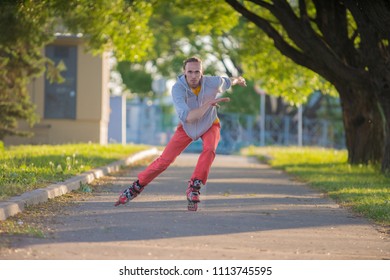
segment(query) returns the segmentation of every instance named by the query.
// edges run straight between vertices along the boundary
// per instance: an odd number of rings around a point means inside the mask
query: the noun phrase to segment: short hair
[[[183,66],[183,70],[185,70],[186,64],[190,62],[199,62],[203,68],[202,64],[202,60],[199,58],[195,56],[189,58],[185,60],[184,59]]]

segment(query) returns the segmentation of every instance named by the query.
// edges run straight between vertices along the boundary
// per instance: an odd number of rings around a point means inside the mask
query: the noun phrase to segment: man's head
[[[200,85],[200,81],[202,77],[203,73],[202,60],[196,57],[191,57],[184,61],[183,66],[183,71],[186,78],[186,80],[188,84],[191,88],[195,88],[199,86]]]

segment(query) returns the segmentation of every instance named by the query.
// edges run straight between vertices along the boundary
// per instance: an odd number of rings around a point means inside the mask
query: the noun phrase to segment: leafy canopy
[[[63,64],[56,65],[50,60],[44,57],[42,49],[55,39],[55,34],[69,35],[74,34],[82,36],[91,51],[96,54],[100,54],[106,51],[112,51],[120,60],[139,61],[147,56],[153,41],[148,25],[149,18],[152,12],[152,5],[147,1],[101,0],[96,1],[82,0],[3,0],[0,5],[0,140],[9,135],[26,135],[28,134],[17,129],[19,120],[25,120],[32,126],[38,119],[27,91],[27,85],[36,77],[41,75],[45,70],[50,81],[62,81],[60,73],[64,68]]]

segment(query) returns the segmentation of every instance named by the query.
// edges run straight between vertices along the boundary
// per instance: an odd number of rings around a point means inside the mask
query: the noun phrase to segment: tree
[[[43,4],[38,4],[33,7],[30,2],[23,5],[14,1],[4,1],[0,7],[0,43],[0,141],[7,135],[27,135],[26,132],[17,131],[17,120],[22,119],[27,120],[31,125],[37,120],[26,89],[28,82],[34,77],[41,74],[45,61],[40,54],[40,50],[39,46],[50,39],[50,36],[45,33],[34,34],[35,29],[47,28],[49,15],[44,9]]]
[[[127,61],[122,61],[117,64],[117,69],[121,75],[123,83],[132,93],[136,93],[138,97],[142,100],[147,97],[153,97],[152,84],[153,79],[150,73],[146,71],[142,64],[133,64]]]
[[[207,34],[211,34],[211,52],[221,53],[218,59],[223,62],[229,58],[239,71],[243,70],[246,77],[260,77],[267,92],[280,95],[294,103],[302,103],[313,90],[318,90],[335,95],[334,87],[340,96],[350,164],[375,162],[382,162],[382,171],[388,173],[390,157],[388,113],[386,107],[386,85],[388,85],[388,65],[386,65],[389,49],[389,3],[383,0],[373,3],[363,0],[351,1],[323,1],[315,0],[309,1],[263,0],[239,1],[228,0],[224,1],[247,20],[241,20],[224,6],[222,1],[214,1],[212,5],[207,5],[206,1],[183,1],[173,4],[186,18],[186,29],[191,31],[189,38],[198,38]],[[196,40],[187,39],[187,43],[197,47]],[[284,56],[279,58],[275,50]],[[224,45],[226,39],[231,42]],[[270,40],[274,47],[270,48]]]
[[[61,65],[55,65],[41,53],[45,45],[53,41],[55,32],[65,33],[82,34],[91,51],[97,54],[108,50],[113,51],[118,58],[133,61],[138,61],[148,54],[152,41],[152,37],[147,25],[152,10],[150,3],[143,1],[105,0],[100,1],[78,0],[3,0],[0,5],[0,141],[7,135],[27,135],[27,132],[17,131],[17,124],[19,120],[25,120],[32,125],[37,121],[34,106],[31,102],[26,88],[32,79],[42,74],[45,70],[50,80],[55,81],[61,81]]]
[[[289,2],[285,0],[264,1],[260,0],[245,1],[225,0],[229,5],[267,35],[273,42],[276,49],[297,64],[307,68],[318,74],[335,86],[339,94],[342,108],[349,162],[354,164],[359,163],[382,162],[382,171],[386,173],[390,171],[390,139],[389,135],[390,99],[389,88],[390,80],[388,58],[390,54],[389,43],[389,29],[383,28],[382,22],[389,24],[390,12],[390,5],[387,1],[383,0],[368,3],[364,0],[348,0],[344,1],[334,0],[324,1],[318,0],[308,1],[302,0]],[[374,19],[377,14],[381,15],[380,19]]]

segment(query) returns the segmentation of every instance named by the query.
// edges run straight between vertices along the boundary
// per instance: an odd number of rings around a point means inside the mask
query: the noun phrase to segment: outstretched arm
[[[186,120],[186,122],[194,122],[201,118],[207,111],[211,106],[218,106],[219,101],[220,102],[229,102],[230,98],[225,97],[227,98],[217,98],[213,100],[210,100],[205,103],[200,107],[196,109],[191,110],[188,114]],[[240,77],[233,77],[229,78],[231,82],[231,86],[238,85],[243,86],[247,86],[246,83],[245,79],[243,77],[239,76]]]
[[[188,114],[187,117],[186,122],[194,122],[201,118],[211,106],[217,106],[219,102],[229,102],[230,100],[231,99],[226,97],[224,98],[217,98],[213,100],[210,100],[206,102],[200,107],[196,109],[191,110]]]

